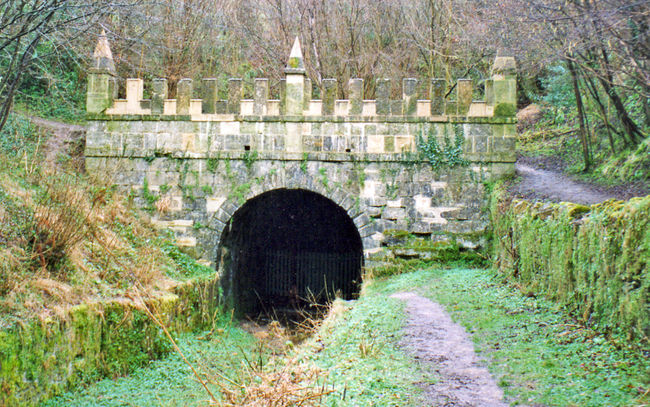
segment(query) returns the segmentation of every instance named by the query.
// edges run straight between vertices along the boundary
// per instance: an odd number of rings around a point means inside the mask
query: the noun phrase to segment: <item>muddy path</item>
[[[596,188],[595,186],[573,180],[559,173],[536,168],[526,164],[520,163],[516,163],[516,174],[521,177],[521,181],[513,186],[513,192],[524,197],[530,197],[558,202],[567,201],[587,205],[599,203],[612,198],[618,198],[616,193]]]
[[[46,133],[46,137],[43,144],[42,148],[45,155],[45,161],[48,165],[55,166],[59,160],[60,154],[73,155],[74,161],[79,161],[78,165],[83,165],[83,143],[85,139],[86,128],[81,125],[72,124],[55,121],[33,116],[28,116],[29,120],[37,127]]]
[[[503,393],[485,367],[480,364],[469,336],[463,327],[453,322],[450,317],[440,305],[411,292],[402,292],[390,296],[405,302],[408,319],[401,344],[408,352],[412,353],[421,364],[423,369],[436,373],[439,378],[437,383],[422,383],[426,405],[431,406],[466,407],[504,407],[509,405],[503,401]]]
[[[519,157],[515,168],[518,181],[512,183],[508,188],[512,196],[529,200],[538,200],[558,202],[572,202],[587,205],[599,203],[609,199],[627,200],[637,196],[645,196],[650,194],[650,185],[641,181],[630,182],[615,186],[608,187],[571,178],[562,172],[566,165],[565,163],[553,158],[525,157]]]

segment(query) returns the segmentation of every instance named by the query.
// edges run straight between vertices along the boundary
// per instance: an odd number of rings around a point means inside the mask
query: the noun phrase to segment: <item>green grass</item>
[[[329,372],[328,386],[334,391],[323,400],[325,406],[394,406],[417,405],[417,397],[420,391],[413,383],[433,379],[424,377],[423,372],[416,367],[415,360],[400,350],[397,346],[405,320],[402,301],[391,299],[377,291],[378,285],[370,284],[364,290],[362,297],[357,301],[350,302],[338,300],[334,306],[335,311],[334,316],[325,321],[318,334],[299,350],[299,361],[316,364],[320,368]]]
[[[648,399],[641,400],[641,394],[650,387],[650,362],[640,354],[618,349],[593,331],[583,329],[551,302],[524,296],[515,289],[504,286],[497,281],[491,271],[458,269],[449,270],[427,269],[394,277],[373,284],[373,292],[382,296],[402,290],[411,290],[440,303],[451,313],[454,320],[462,325],[471,333],[478,351],[489,360],[489,368],[508,398],[515,404],[539,404],[551,406],[636,406],[647,405]]]
[[[200,264],[193,258],[182,252],[180,248],[173,243],[173,235],[167,233],[166,239],[160,239],[157,243],[165,254],[173,261],[173,266],[166,269],[166,274],[175,279],[181,281],[186,281],[191,279],[202,278],[210,279],[214,277],[215,271],[213,268]]]
[[[176,353],[172,352],[168,358],[150,362],[149,366],[138,369],[128,376],[115,379],[105,379],[94,384],[65,394],[40,405],[44,407],[121,406],[169,406],[208,405],[209,397],[190,369]],[[191,363],[201,372],[220,372],[225,375],[231,375],[239,370],[244,356],[250,360],[255,352],[256,339],[241,329],[228,322],[220,322],[214,335],[198,334],[185,334],[178,339],[179,346]],[[218,390],[214,385],[210,385],[211,390],[218,396]]]
[[[581,327],[549,301],[527,297],[498,281],[491,270],[429,268],[373,281],[365,285],[361,298],[356,301],[336,301],[333,312],[316,334],[285,357],[300,368],[315,365],[327,373],[325,388],[333,391],[322,400],[324,406],[421,406],[420,391],[415,383],[434,382],[436,377],[423,371],[414,359],[402,351],[398,345],[405,320],[402,302],[388,297],[394,292],[413,291],[440,303],[450,312],[453,318],[471,333],[477,349],[512,404],[555,406],[644,406],[649,402],[640,395],[649,387],[650,363],[640,354],[619,349],[594,332]],[[175,354],[161,361],[157,361],[125,378],[106,380],[48,402],[43,406],[166,406],[199,405],[208,398],[185,364]],[[255,339],[236,328],[221,323],[222,333],[212,340],[202,340],[195,336],[182,336],[180,343],[190,360],[205,371],[221,371],[235,378],[244,358],[255,361]]]

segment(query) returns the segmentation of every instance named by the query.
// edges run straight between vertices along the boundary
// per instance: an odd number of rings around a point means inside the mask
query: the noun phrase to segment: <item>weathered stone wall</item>
[[[286,82],[279,100],[269,100],[268,80],[255,80],[254,100],[242,100],[240,80],[230,80],[228,101],[218,101],[215,80],[203,80],[200,100],[195,99],[191,79],[179,81],[177,99],[167,99],[167,86],[164,80],[155,80],[151,99],[144,100],[142,80],[127,80],[126,100],[116,100],[108,107],[89,102],[88,109],[91,122],[86,141],[86,166],[90,173],[110,177],[118,185],[131,190],[137,203],[152,210],[154,221],[177,232],[179,244],[206,262],[214,262],[221,233],[237,209],[250,199],[264,192],[279,188],[301,188],[322,194],[346,210],[359,230],[367,257],[381,251],[385,230],[398,229],[412,232],[423,238],[437,240],[452,236],[465,246],[472,248],[480,245],[487,222],[484,182],[514,172],[516,130],[513,105],[515,96],[514,59],[498,60],[493,78],[485,85],[486,101],[472,101],[472,81],[459,80],[454,101],[445,98],[445,81],[431,80],[430,98],[418,100],[417,80],[409,78],[404,80],[401,100],[390,100],[390,81],[378,79],[377,100],[363,100],[363,81],[356,79],[350,82],[350,100],[334,100],[336,84],[329,80],[322,81],[322,100],[311,100],[311,83],[305,75],[299,46],[296,42],[288,64]],[[460,137],[467,166],[434,169],[420,154],[418,140],[434,137],[442,147]],[[102,89],[89,89],[98,101]],[[96,75],[109,75],[104,70]]]
[[[555,204],[512,200],[502,185],[498,185],[493,194],[491,209],[492,225],[495,237],[494,250],[495,267],[503,276],[527,292],[543,295],[561,304],[574,313],[581,323],[628,340],[631,345],[650,350],[650,274],[648,270],[650,263],[650,196],[635,198],[628,201],[610,200],[590,206],[568,203]]]
[[[375,252],[383,240],[382,232],[387,229],[400,229],[423,235],[457,234],[469,248],[481,243],[475,238],[486,228],[487,220],[482,210],[486,204],[482,183],[512,172],[514,141],[514,124],[480,124],[456,123],[465,133],[466,156],[474,160],[467,166],[434,171],[430,165],[406,154],[360,152],[370,137],[382,137],[384,145],[402,139],[413,145],[417,133],[429,129],[442,134],[452,123],[393,123],[297,122],[313,131],[304,135],[304,153],[286,153],[281,150],[282,123],[240,121],[214,122],[123,120],[92,122],[87,137],[87,171],[97,174],[112,172],[113,182],[125,188],[131,188],[139,206],[153,208],[155,222],[177,231],[180,245],[196,248],[195,256],[214,262],[216,245],[224,227],[234,213],[245,201],[266,191],[278,188],[302,188],[322,194],[346,209],[358,227],[367,253]],[[278,140],[276,151],[261,148],[265,139]],[[343,151],[351,138],[358,141],[355,154]],[[351,135],[356,125],[361,130],[358,136]],[[232,133],[234,128],[240,134],[221,134],[225,129]],[[250,133],[242,133],[245,128],[253,129]],[[367,129],[376,134],[366,136]],[[343,140],[330,143],[321,140]],[[247,144],[252,150],[242,151]]]
[[[171,345],[161,329],[146,314],[141,307],[129,300],[114,300],[103,302],[83,304],[72,307],[61,316],[17,322],[8,327],[3,326],[0,332],[0,406],[35,406],[52,397],[104,377],[114,377],[127,374],[151,360],[161,357],[171,350]],[[148,301],[148,306],[173,333],[188,332],[211,327],[219,302],[219,281],[213,278],[190,281],[175,288],[174,293],[168,293]]]

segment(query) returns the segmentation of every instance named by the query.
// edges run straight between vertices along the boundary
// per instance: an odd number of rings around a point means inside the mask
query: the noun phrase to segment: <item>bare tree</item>
[[[324,78],[337,78],[340,96],[346,96],[348,79],[357,77],[364,79],[366,96],[374,95],[375,78],[380,77],[401,78],[407,76],[425,77],[434,76],[451,77],[467,74],[467,69],[461,71],[459,67],[467,62],[467,57],[477,55],[472,64],[484,73],[487,71],[482,60],[487,48],[479,45],[466,52],[459,43],[467,44],[465,31],[476,28],[477,24],[467,24],[468,20],[463,18],[466,2],[455,0],[419,0],[415,1],[363,0],[245,0],[238,7],[232,19],[232,32],[239,44],[245,44],[242,50],[260,69],[279,80],[285,60],[294,36],[298,35],[302,42],[308,74],[318,86]],[[495,54],[492,48],[487,54]]]
[[[5,125],[12,105],[14,95],[23,77],[24,72],[39,59],[44,56],[37,53],[37,47],[45,40],[50,41],[59,46],[67,45],[65,39],[67,35],[81,36],[101,18],[115,9],[134,6],[137,0],[112,1],[90,0],[7,0],[0,3],[0,130]]]
[[[500,12],[490,15],[490,39],[515,52],[519,58],[521,70],[530,76],[543,71],[546,66],[563,64],[570,75],[576,107],[576,116],[586,169],[589,167],[593,141],[598,129],[603,129],[602,133],[612,152],[616,151],[617,142],[627,148],[633,148],[647,137],[650,123],[650,77],[649,64],[650,58],[648,18],[650,14],[650,6],[647,1],[611,0],[588,1],[576,0],[532,0],[526,3],[513,0],[502,0],[492,7]],[[642,116],[630,110],[633,105],[641,105]],[[589,116],[595,117],[597,122],[590,131],[588,123]]]

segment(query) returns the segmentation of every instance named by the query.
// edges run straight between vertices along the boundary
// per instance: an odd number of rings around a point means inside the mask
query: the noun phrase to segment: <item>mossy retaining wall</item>
[[[482,267],[486,265],[488,257],[487,252],[487,233],[449,234],[443,232],[429,236],[423,237],[404,230],[391,229],[383,232],[386,237],[382,243],[381,250],[369,256],[364,265],[367,275],[373,277],[380,277],[399,274],[420,266],[425,262],[430,265],[434,263],[443,264],[461,263],[465,265]]]
[[[18,323],[0,331],[0,406],[33,406],[67,390],[103,377],[115,377],[124,375],[152,359],[160,358],[172,348],[163,331],[140,309],[129,300],[113,301],[79,305],[71,308],[64,317]],[[155,309],[172,332],[184,332],[204,328],[210,324],[218,306],[219,288],[217,280],[202,279],[186,283],[177,287],[174,294],[170,293],[149,302],[150,308]]]
[[[499,272],[531,293],[542,293],[570,309],[585,323],[607,333],[620,334],[633,343],[648,347],[650,332],[650,196],[632,199],[626,202],[613,200],[588,207],[571,203],[549,204],[507,199],[502,188],[496,188],[493,196],[491,208],[496,266]]]

